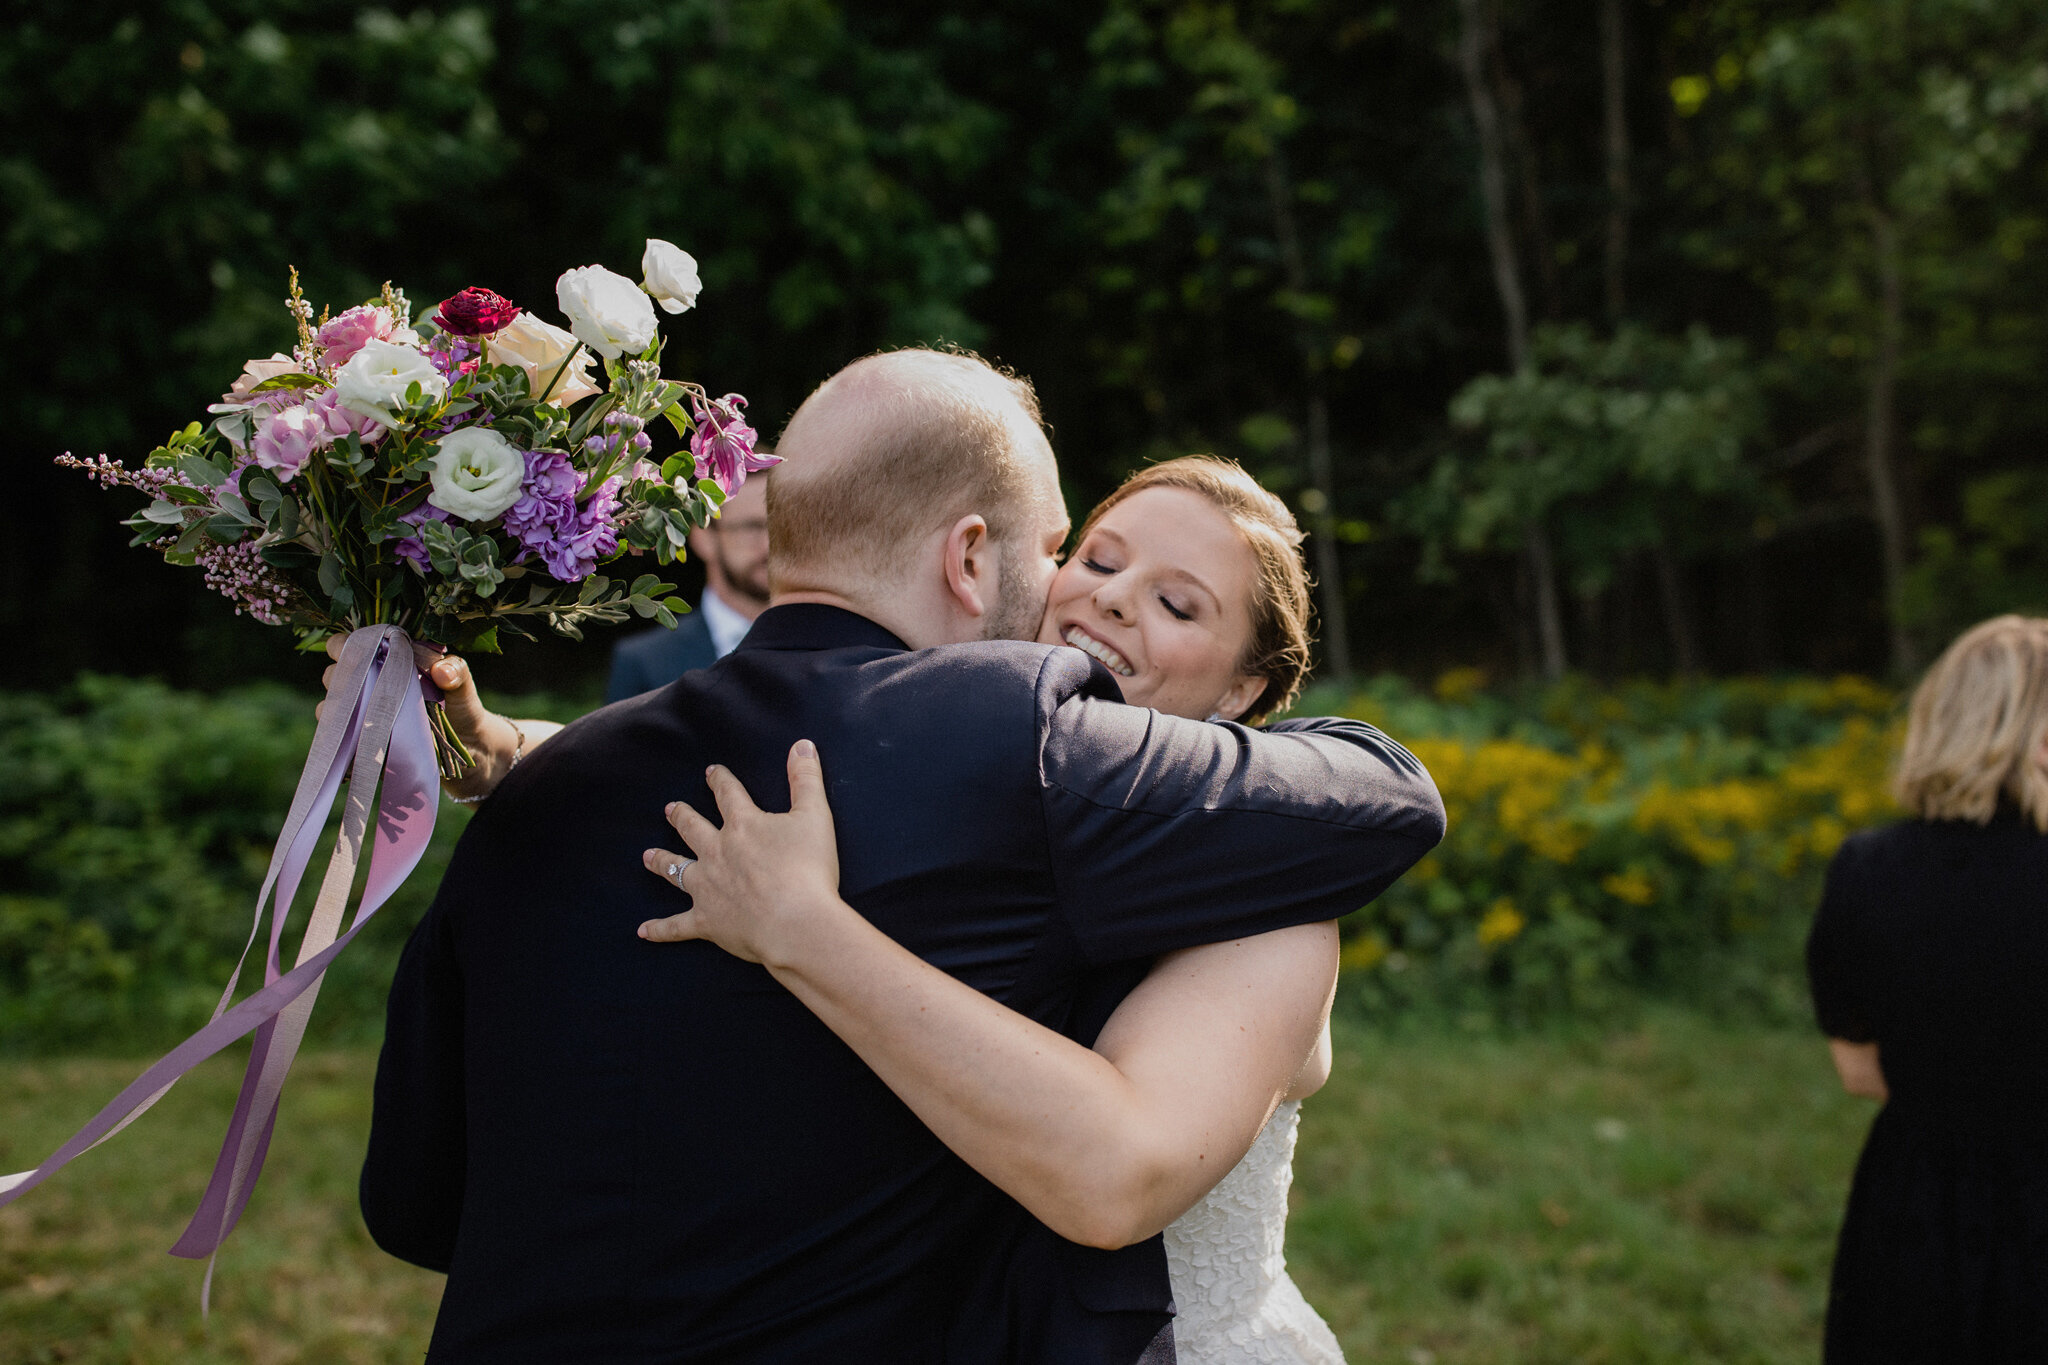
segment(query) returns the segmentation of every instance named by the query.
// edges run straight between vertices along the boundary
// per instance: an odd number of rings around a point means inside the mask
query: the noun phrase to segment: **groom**
[[[912,350],[857,361],[821,386],[790,421],[770,502],[775,601],[736,651],[714,667],[585,718],[534,752],[478,811],[396,974],[361,1192],[365,1221],[381,1247],[450,1275],[429,1355],[434,1362],[937,1362],[963,1294],[1000,1250],[1016,1208],[949,1153],[854,1055],[761,969],[704,944],[660,947],[636,938],[639,923],[674,912],[674,893],[641,869],[639,850],[671,839],[662,806],[675,798],[710,811],[705,765],[724,764],[769,808],[787,804],[785,757],[796,738],[814,739],[830,775],[845,898],[878,926],[945,970],[1051,1027],[1084,1030],[1090,984],[1175,949],[1338,917],[1376,895],[1442,837],[1442,806],[1419,764],[1367,725],[1271,734],[1177,720],[1121,704],[1112,675],[1078,651],[1030,644],[1068,523],[1031,390],[970,357]],[[1163,1269],[1154,1277],[1107,1274],[1085,1288],[1063,1358],[1132,1361],[1166,1321]]]

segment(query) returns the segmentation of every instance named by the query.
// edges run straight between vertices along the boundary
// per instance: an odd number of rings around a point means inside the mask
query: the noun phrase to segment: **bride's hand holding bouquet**
[[[262,988],[235,1004],[238,964],[210,1023],[144,1073],[37,1169],[0,1177],[0,1205],[11,1201],[138,1117],[193,1065],[253,1032],[249,1071],[211,1183],[175,1254],[209,1257],[235,1225],[261,1169],[282,1088],[324,971],[420,861],[435,819],[437,775],[457,801],[475,801],[499,782],[534,736],[481,708],[457,651],[497,652],[503,631],[530,637],[540,626],[580,640],[583,625],[641,616],[672,626],[684,606],[656,574],[614,580],[596,570],[630,550],[670,564],[748,475],[777,461],[756,451],[743,398],[663,376],[655,305],[675,314],[694,306],[700,286],[693,259],[669,243],[647,241],[640,284],[595,264],[565,271],[555,290],[565,329],[484,288],[465,288],[418,318],[404,293],[387,283],[375,299],[317,319],[292,273],[287,305],[297,333],[292,351],[249,361],[221,399],[132,469],[105,456],[58,461],[149,499],[125,524],[169,562],[201,568],[208,584],[260,623],[290,627],[305,648],[334,656],[318,731],[256,905],[252,947],[272,906]],[[289,971],[279,958],[286,918],[346,777],[341,830]],[[667,420],[688,448],[656,463],[648,427]]]

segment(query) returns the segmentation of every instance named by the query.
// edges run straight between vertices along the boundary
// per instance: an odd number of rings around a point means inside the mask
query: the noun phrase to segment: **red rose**
[[[445,331],[459,336],[480,336],[494,333],[512,322],[518,314],[519,307],[491,290],[479,287],[469,287],[438,305],[437,320]]]

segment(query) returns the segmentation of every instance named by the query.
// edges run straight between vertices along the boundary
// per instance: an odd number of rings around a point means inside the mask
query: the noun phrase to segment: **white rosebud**
[[[485,343],[491,363],[519,366],[526,374],[535,401],[549,401],[566,407],[599,391],[587,371],[593,359],[570,333],[522,310],[514,321],[487,338]],[[538,390],[552,380],[551,392],[543,396]],[[577,357],[565,367],[564,363],[573,353]]]
[[[642,262],[645,292],[657,300],[665,311],[675,315],[693,307],[702,288],[696,260],[691,255],[663,239],[647,239]]]
[[[409,387],[417,382],[423,396],[437,400],[445,395],[448,382],[425,354],[411,347],[372,338],[336,373],[334,389],[342,407],[391,428],[401,423],[393,409],[404,404]]]
[[[430,497],[432,504],[453,516],[472,521],[485,521],[501,515],[518,500],[525,475],[525,455],[498,433],[486,427],[469,426],[444,435],[435,454],[428,460],[432,490]]]
[[[557,280],[557,299],[574,335],[606,358],[617,359],[624,353],[640,354],[652,343],[658,325],[650,297],[628,279],[598,265],[570,269]]]

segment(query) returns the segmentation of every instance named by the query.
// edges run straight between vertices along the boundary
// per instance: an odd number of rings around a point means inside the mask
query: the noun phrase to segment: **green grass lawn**
[[[1465,1038],[1438,1032],[1405,1037],[1340,1026],[1338,1070],[1328,1089],[1304,1107],[1289,1262],[1308,1296],[1334,1324],[1354,1363],[1813,1362],[1833,1235],[1869,1107],[1838,1093],[1821,1042],[1808,1033],[1727,1026],[1655,1010],[1629,1030],[1602,1037]],[[374,1054],[355,1051],[308,1056],[293,1077],[265,1181],[219,1263],[210,1326],[197,1313],[201,1266],[165,1256],[202,1188],[239,1079],[231,1065],[210,1063],[131,1129],[0,1214],[0,1362],[400,1362],[422,1355],[441,1280],[382,1256],[369,1242],[354,1208]],[[29,1166],[135,1074],[136,1063],[68,1060],[0,1063],[0,1171]]]

